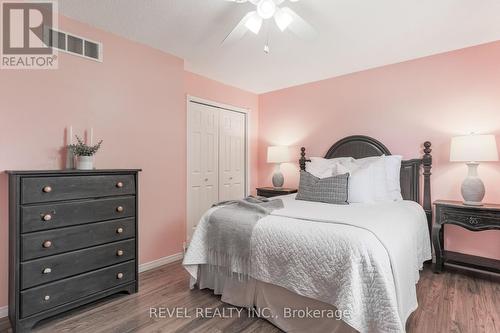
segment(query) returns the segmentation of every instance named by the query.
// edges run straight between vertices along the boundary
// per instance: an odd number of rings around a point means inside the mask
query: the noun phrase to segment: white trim
[[[251,110],[248,108],[243,108],[228,104],[225,104],[193,96],[189,95],[187,95],[187,100],[189,104],[190,101],[194,102],[224,109],[231,111],[235,111],[240,112],[247,114],[249,114]]]
[[[168,256],[164,257],[145,263],[139,265],[139,273],[140,273],[162,266],[183,259],[184,254],[181,252]]]
[[[246,182],[245,187],[245,195],[248,196],[251,192],[250,186],[251,182],[251,160],[250,156],[251,148],[250,119],[252,110],[249,108],[244,108],[217,102],[197,97],[190,95],[186,95],[186,143],[188,142],[190,133],[187,129],[188,125],[187,120],[187,115],[190,104],[190,102],[201,104],[226,110],[245,114],[245,138],[246,144],[245,148],[246,152],[246,173],[245,178]],[[187,152],[187,143],[186,145],[186,190],[189,186],[189,155]],[[189,191],[186,191],[186,215],[187,217],[188,209]],[[186,227],[186,240],[189,242],[187,238],[188,232]]]
[[[8,306],[3,306],[5,307],[0,307],[0,318],[7,317],[8,315]]]

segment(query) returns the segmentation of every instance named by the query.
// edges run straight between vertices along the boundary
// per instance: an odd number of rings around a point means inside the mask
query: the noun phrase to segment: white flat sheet
[[[408,315],[417,308],[416,287],[422,262],[431,258],[431,249],[425,214],[420,205],[407,201],[372,204],[354,204],[343,206],[294,200],[294,195],[281,197],[285,207],[258,221],[252,235],[252,260],[251,275],[255,279],[283,287],[297,294],[333,305],[342,311],[348,311],[351,315],[343,320],[360,332],[403,332]],[[201,220],[194,234],[184,260],[184,265],[191,275],[193,284],[197,279],[198,265],[206,263],[206,227],[210,209]]]

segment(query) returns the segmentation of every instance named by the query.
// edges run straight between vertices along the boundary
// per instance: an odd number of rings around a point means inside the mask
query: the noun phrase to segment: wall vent
[[[90,40],[86,38],[50,28],[45,28],[45,43],[47,46],[55,48],[66,53],[76,55],[88,59],[101,62],[103,61],[103,47],[102,43]]]

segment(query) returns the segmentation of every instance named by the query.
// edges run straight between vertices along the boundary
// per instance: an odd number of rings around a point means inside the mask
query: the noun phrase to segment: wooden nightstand
[[[478,271],[487,271],[500,274],[500,260],[496,260],[449,251],[444,251],[443,247],[444,243],[444,235],[442,227],[445,224],[450,224],[457,225],[474,232],[486,230],[500,230],[500,205],[490,204],[486,204],[483,206],[466,206],[462,202],[454,201],[439,200],[434,202],[436,210],[435,215],[435,220],[432,230],[432,241],[436,256],[436,262],[434,266],[434,272],[441,272],[444,266],[459,267],[467,270]]]
[[[260,196],[268,198],[283,195],[292,194],[297,192],[297,189],[287,188],[279,188],[279,189],[271,187],[260,187],[262,188],[257,188],[257,195]]]

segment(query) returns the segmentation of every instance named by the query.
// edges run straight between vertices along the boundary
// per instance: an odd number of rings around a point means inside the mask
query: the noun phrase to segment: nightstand
[[[282,188],[264,187],[260,187],[262,188],[257,188],[257,195],[260,196],[268,198],[283,195],[292,194],[297,192],[297,189],[287,188]]]
[[[471,271],[491,272],[500,274],[500,260],[486,258],[458,253],[450,251],[444,251],[444,231],[442,227],[445,224],[453,224],[474,232],[486,230],[500,230],[500,205],[490,204],[486,204],[482,206],[466,206],[462,202],[454,201],[439,200],[434,202],[435,208],[435,219],[432,230],[432,241],[436,256],[436,262],[434,266],[434,272],[441,272],[444,266],[457,267]]]

